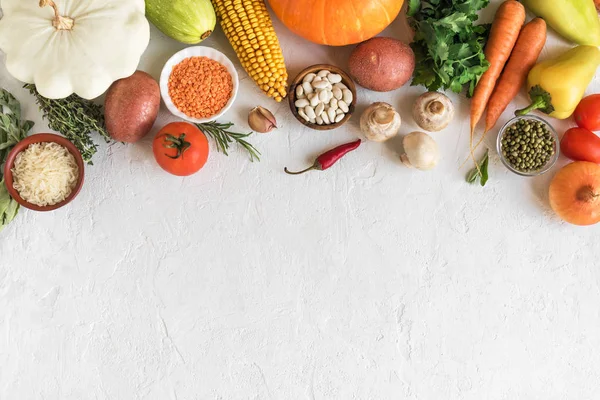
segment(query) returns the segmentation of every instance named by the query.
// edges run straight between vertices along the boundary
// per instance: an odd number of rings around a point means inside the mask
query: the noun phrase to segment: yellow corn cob
[[[287,81],[288,77],[282,51],[265,4],[264,0],[211,0],[224,32],[235,51],[242,65],[250,76],[265,93],[279,102],[286,96]]]

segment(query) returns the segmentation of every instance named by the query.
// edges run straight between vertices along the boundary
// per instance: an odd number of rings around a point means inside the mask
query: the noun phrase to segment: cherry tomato
[[[571,128],[565,132],[560,145],[562,153],[569,158],[576,161],[587,161],[600,164],[600,138],[592,132],[583,128]]]
[[[574,117],[575,121],[579,127],[587,129],[591,131],[596,131],[600,130],[600,93],[583,98],[577,107],[574,113]]]
[[[167,125],[158,132],[153,142],[153,150],[155,158],[159,165],[165,170],[173,175],[182,176],[188,176],[194,174],[204,166],[207,161],[209,153],[209,146],[208,141],[204,133],[194,125],[184,122],[175,122]]]

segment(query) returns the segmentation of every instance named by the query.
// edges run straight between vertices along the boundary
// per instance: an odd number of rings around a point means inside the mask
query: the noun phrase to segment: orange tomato
[[[184,122],[175,122],[167,125],[158,132],[153,142],[153,153],[158,164],[166,171],[174,175],[181,176],[189,176],[199,171],[206,164],[209,154],[209,146],[208,141],[205,135],[199,128],[192,124]]]

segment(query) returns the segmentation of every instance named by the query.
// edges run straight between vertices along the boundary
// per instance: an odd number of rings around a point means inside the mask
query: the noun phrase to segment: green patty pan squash
[[[160,30],[169,37],[186,44],[196,44],[201,42],[210,36],[214,29],[216,24],[216,15],[210,0],[146,0],[146,17]]]
[[[592,80],[600,63],[600,50],[592,46],[579,46],[569,50],[557,58],[538,63],[530,72],[528,76],[528,83],[529,93],[532,103],[525,109],[517,111],[516,115],[523,115],[533,110],[537,109],[557,119],[565,119],[570,117],[583,97],[586,89]]]
[[[538,16],[543,18],[555,31],[565,38],[575,43],[582,45],[600,46],[600,21],[593,0],[522,0],[522,3],[531,11]]]

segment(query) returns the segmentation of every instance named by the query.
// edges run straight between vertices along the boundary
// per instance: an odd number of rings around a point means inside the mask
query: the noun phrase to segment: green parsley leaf
[[[410,17],[414,16],[419,10],[419,9],[421,5],[421,1],[419,0],[410,0],[408,4],[407,16],[408,15]]]
[[[410,23],[415,31],[414,41],[411,45],[415,54],[416,66],[411,85],[425,85],[429,90],[448,89],[458,93],[466,87],[468,96],[472,96],[476,84],[489,66],[483,51],[489,32],[489,25],[476,25],[472,23],[478,19],[477,11],[489,4],[489,0],[460,0],[456,1],[448,0],[409,0],[409,9]]]

